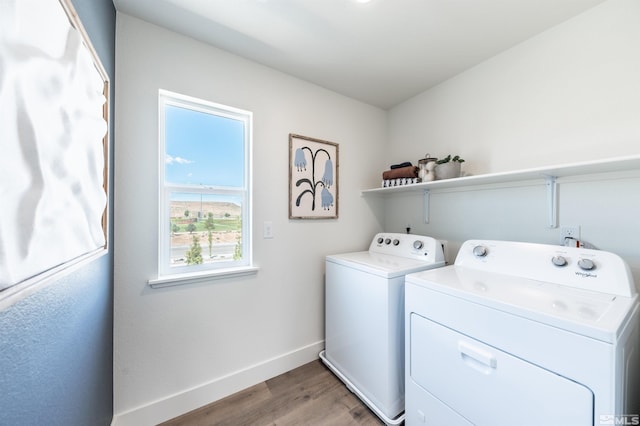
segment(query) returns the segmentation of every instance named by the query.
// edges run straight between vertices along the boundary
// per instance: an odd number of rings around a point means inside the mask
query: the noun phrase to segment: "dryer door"
[[[545,424],[556,424],[566,426],[584,426],[593,424],[593,393],[582,385],[544,369],[413,313],[410,317],[410,379],[467,420],[478,426],[517,425],[539,426]]]

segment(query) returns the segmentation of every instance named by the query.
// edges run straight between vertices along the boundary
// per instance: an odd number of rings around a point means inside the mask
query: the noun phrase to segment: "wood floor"
[[[268,426],[304,425],[315,426],[342,426],[357,425],[378,426],[384,424],[323,365],[321,361],[317,360],[303,366],[208,405],[161,424],[161,426]]]

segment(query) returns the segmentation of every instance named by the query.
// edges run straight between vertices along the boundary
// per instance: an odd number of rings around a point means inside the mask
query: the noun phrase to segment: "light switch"
[[[273,238],[273,225],[271,221],[265,221],[264,223],[263,232],[263,236],[265,239],[269,239]]]

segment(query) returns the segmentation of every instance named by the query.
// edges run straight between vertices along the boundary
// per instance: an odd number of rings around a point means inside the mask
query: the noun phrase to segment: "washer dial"
[[[473,252],[474,256],[479,257],[485,257],[488,253],[487,247],[479,245],[473,248]]]
[[[595,269],[595,264],[592,260],[588,259],[581,259],[578,261],[578,265],[582,270],[589,271]]]

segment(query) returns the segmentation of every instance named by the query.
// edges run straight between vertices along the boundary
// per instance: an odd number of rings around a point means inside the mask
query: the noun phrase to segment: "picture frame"
[[[339,145],[336,143],[296,134],[289,134],[289,219],[337,219],[339,202]]]
[[[0,259],[0,307],[18,294],[26,294],[90,261],[107,253],[109,249],[109,172],[110,80],[70,0],[35,0],[32,7],[17,7],[18,0],[6,0],[0,8],[0,22],[10,36],[0,40],[2,48],[10,51],[19,50],[24,54],[7,61],[0,82],[7,90],[9,100],[14,96],[19,101],[1,104],[3,114],[0,120],[1,137],[5,146],[5,153],[0,160],[0,181],[15,183],[3,189],[3,215],[0,219],[0,246],[5,250]]]

